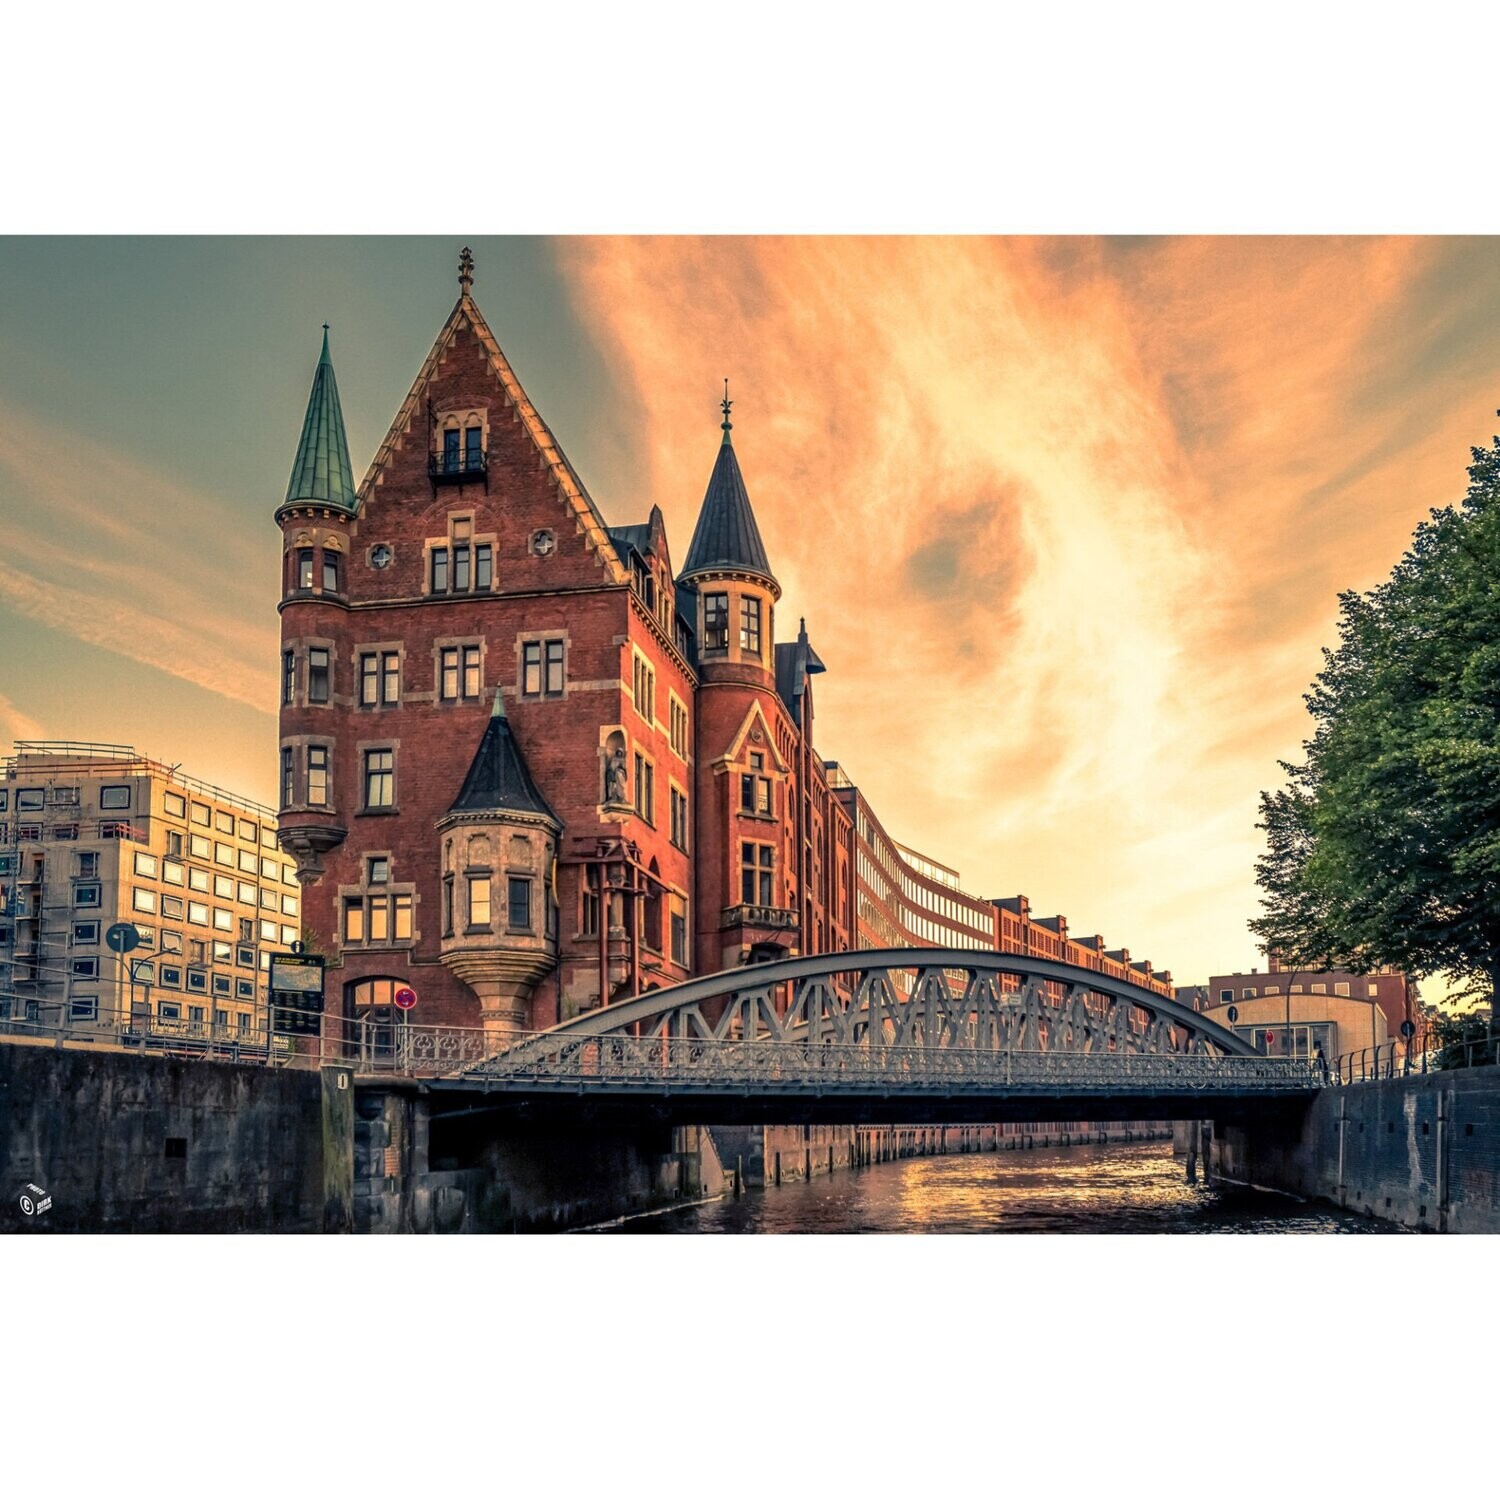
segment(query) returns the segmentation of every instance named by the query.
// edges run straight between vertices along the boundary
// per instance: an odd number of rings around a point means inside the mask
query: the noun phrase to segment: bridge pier
[[[365,1232],[535,1232],[588,1226],[720,1196],[729,1184],[708,1131],[700,1126],[578,1120],[573,1123],[520,1121],[485,1104],[450,1106],[409,1084],[358,1087],[354,1131],[353,1228]]]

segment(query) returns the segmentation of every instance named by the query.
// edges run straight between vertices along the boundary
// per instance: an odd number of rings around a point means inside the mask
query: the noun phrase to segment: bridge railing
[[[1409,1043],[1394,1040],[1341,1055],[1330,1067],[1329,1082],[1339,1086],[1500,1062],[1500,1028],[1492,1025],[1484,1030],[1443,1043],[1428,1035],[1416,1037]]]
[[[123,1025],[84,1020],[43,1020],[0,1014],[0,1041],[39,1043],[61,1048],[85,1047],[105,1051],[121,1050],[140,1054],[243,1064],[295,1065],[298,1061],[291,1040],[277,1035],[268,1042],[263,1022],[244,1028],[193,1022],[166,1021],[144,1016]]]
[[[311,1038],[267,1037],[264,1017],[245,1029],[141,1016],[125,1025],[96,1021],[44,1020],[0,1015],[0,1043],[16,1041],[68,1049],[85,1048],[222,1063],[312,1069],[337,1062],[358,1072],[420,1078],[444,1075],[477,1065],[507,1045],[508,1039],[478,1028],[355,1021],[326,1016],[322,1034]]]
[[[468,1081],[505,1089],[595,1087],[620,1089],[721,1088],[763,1091],[863,1091],[888,1089],[949,1094],[1009,1090],[1095,1089],[1115,1093],[1172,1091],[1302,1091],[1321,1085],[1321,1077],[1308,1059],[1121,1052],[1088,1053],[877,1045],[844,1045],[782,1040],[744,1041],[632,1036],[622,1034],[558,1036],[543,1034],[521,1039],[463,1073]]]

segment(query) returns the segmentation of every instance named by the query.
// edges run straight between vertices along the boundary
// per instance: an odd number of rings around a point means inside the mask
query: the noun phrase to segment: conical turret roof
[[[325,323],[322,351],[311,389],[302,432],[284,504],[317,503],[355,512],[357,499],[334,370],[329,351],[328,328]]]
[[[773,587],[777,586],[764,547],[731,439],[726,396],[724,434],[684,564],[678,576],[684,579],[698,573],[724,571],[753,573],[765,578]]]
[[[460,793],[450,809],[450,813],[510,812],[547,818],[560,827],[560,823],[533,781],[504,711],[500,690],[497,686],[490,718]]]

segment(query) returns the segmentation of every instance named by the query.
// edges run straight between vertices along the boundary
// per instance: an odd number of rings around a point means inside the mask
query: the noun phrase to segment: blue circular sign
[[[135,925],[130,923],[115,923],[108,928],[105,935],[106,945],[113,951],[120,954],[128,953],[140,945],[140,935]]]

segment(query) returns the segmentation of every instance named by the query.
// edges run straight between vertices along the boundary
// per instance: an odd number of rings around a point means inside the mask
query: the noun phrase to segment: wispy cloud
[[[0,604],[86,643],[159,669],[216,695],[269,712],[275,704],[276,629],[266,601],[275,597],[275,576],[268,576],[266,551],[237,529],[216,524],[211,501],[107,446],[0,402]]]
[[[20,740],[44,739],[47,735],[40,722],[16,706],[9,698],[0,693],[0,746],[8,745]]]

